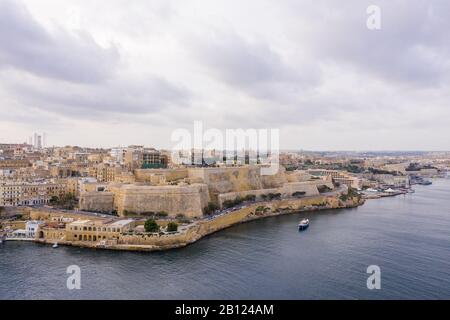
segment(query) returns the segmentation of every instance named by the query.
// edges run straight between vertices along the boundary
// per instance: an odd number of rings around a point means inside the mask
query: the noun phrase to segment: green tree
[[[159,211],[161,212],[157,212],[156,215],[156,216],[161,217],[167,217],[168,215],[168,213],[164,211]]]
[[[50,202],[53,206],[57,207],[57,208],[69,210],[73,210],[78,203],[78,201],[75,196],[74,194],[68,193],[60,197],[54,196],[51,197]]]
[[[59,198],[56,196],[52,196],[50,200],[50,204],[57,204],[59,202]]]
[[[204,213],[205,215],[209,215],[213,213],[215,213],[213,212],[219,209],[218,205],[217,205],[213,202],[208,202],[208,206],[204,208]]]
[[[154,219],[149,219],[145,221],[144,227],[146,232],[158,232],[160,228],[159,226]]]
[[[322,185],[317,187],[319,192],[320,193],[324,193],[332,191],[332,189],[325,185]]]
[[[295,192],[291,195],[294,197],[301,197],[305,195],[307,193],[302,191],[298,191],[296,192]]]
[[[178,229],[178,224],[174,222],[169,222],[167,226],[167,231],[170,232],[176,232]]]
[[[223,207],[227,208],[231,208],[237,206],[243,202],[245,200],[239,196],[238,196],[233,200],[227,200],[223,202]]]
[[[270,193],[269,192],[268,197],[270,200],[276,199],[281,197],[281,193]]]
[[[245,201],[254,201],[256,200],[256,196],[254,195],[247,195],[242,199]]]

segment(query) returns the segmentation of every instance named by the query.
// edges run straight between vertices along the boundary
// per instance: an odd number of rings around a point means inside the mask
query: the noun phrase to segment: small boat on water
[[[300,231],[307,229],[309,226],[309,219],[303,219],[303,221],[302,219],[298,225],[299,232]]]
[[[52,247],[54,248],[58,248],[58,243],[54,243]]]

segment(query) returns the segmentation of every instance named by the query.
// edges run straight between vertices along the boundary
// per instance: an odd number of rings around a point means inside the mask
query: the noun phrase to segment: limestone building
[[[28,206],[48,204],[53,196],[60,197],[67,192],[66,185],[63,181],[46,180],[37,182],[20,181],[16,181],[0,181],[0,206]]]

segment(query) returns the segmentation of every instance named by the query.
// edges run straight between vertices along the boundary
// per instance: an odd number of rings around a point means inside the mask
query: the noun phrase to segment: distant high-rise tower
[[[32,144],[35,149],[42,149],[43,147],[43,136],[36,133],[34,135],[34,140]],[[44,132],[44,142],[46,139],[45,133]],[[45,142],[44,143],[45,145]]]
[[[37,150],[38,146],[37,144],[38,140],[38,134],[36,133],[34,133],[34,141],[33,145],[35,149],[36,148]]]

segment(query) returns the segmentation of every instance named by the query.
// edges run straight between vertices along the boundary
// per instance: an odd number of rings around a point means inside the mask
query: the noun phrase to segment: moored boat
[[[309,226],[309,219],[304,219],[299,222],[298,227],[299,231],[301,231],[307,229]]]

